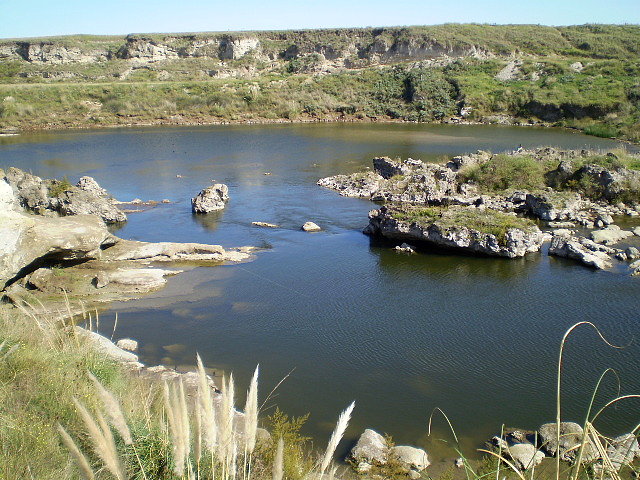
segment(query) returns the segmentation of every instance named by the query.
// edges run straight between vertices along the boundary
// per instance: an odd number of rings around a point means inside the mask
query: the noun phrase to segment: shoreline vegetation
[[[75,36],[33,39],[0,40],[0,124],[5,132],[54,128],[87,128],[105,126],[348,121],[363,122],[485,123],[556,126],[577,129],[591,135],[638,142],[640,118],[640,26],[628,25],[589,25],[566,27],[471,25],[450,24],[424,27],[178,34],[139,34],[120,37]]]

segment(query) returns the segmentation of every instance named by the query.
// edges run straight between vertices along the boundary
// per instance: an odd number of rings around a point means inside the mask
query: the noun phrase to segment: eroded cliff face
[[[321,61],[333,62],[349,68],[359,61],[371,64],[383,64],[411,60],[421,60],[448,57],[487,56],[491,53],[477,46],[455,47],[442,44],[426,35],[407,35],[404,29],[351,29],[324,31],[304,31],[225,34],[141,35],[130,35],[124,38],[112,37],[110,41],[94,42],[63,38],[52,40],[11,40],[0,42],[0,60],[23,61],[35,64],[58,64],[85,63],[121,59],[140,63],[172,60],[182,58],[203,58],[223,61],[240,59],[248,55],[263,61],[281,60],[286,61],[313,55]]]

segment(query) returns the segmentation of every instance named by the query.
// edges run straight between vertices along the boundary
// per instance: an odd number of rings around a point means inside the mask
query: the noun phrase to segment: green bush
[[[527,156],[519,156],[495,155],[488,162],[463,170],[460,174],[461,181],[477,184],[483,191],[492,192],[499,192],[509,190],[536,190],[545,187],[545,180],[544,176],[545,170],[543,164]]]

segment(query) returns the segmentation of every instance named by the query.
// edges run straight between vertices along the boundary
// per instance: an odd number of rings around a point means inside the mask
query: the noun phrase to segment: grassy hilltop
[[[125,36],[74,36],[33,39],[0,40],[0,125],[30,128],[158,123],[196,123],[258,121],[381,120],[430,121],[464,120],[503,123],[536,122],[580,128],[591,134],[640,140],[640,25],[592,25],[561,27],[518,25],[467,25],[451,24],[426,27],[178,34],[141,34]]]

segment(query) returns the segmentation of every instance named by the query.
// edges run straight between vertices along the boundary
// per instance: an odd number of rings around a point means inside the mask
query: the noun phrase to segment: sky
[[[123,35],[130,33],[224,31],[414,25],[431,25],[451,22],[470,23],[569,25],[589,23],[640,23],[640,0],[486,0],[450,0],[446,1],[418,0],[297,0],[48,0],[0,0],[0,38],[9,38],[77,34]]]

